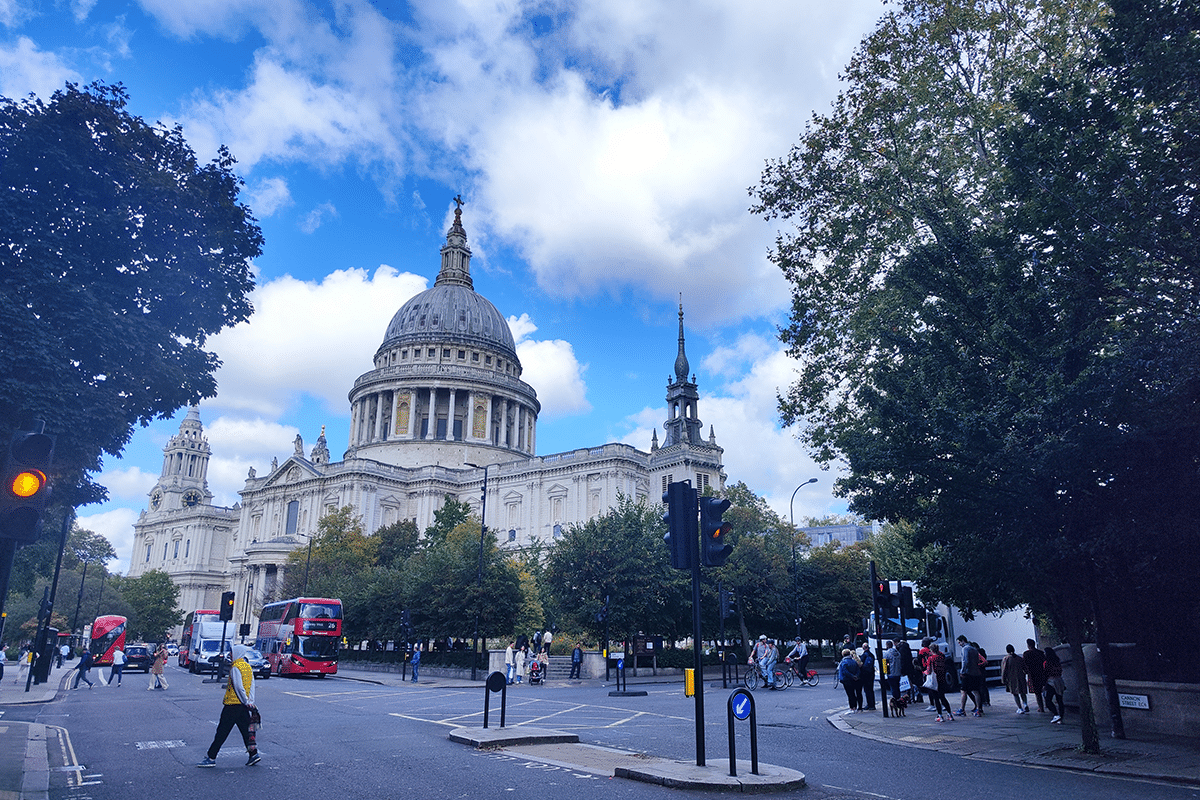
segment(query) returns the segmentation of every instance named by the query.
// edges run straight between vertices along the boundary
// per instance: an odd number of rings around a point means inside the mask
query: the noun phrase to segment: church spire
[[[663,448],[681,444],[702,445],[700,428],[701,424],[697,411],[699,397],[696,382],[688,380],[689,365],[684,347],[683,310],[681,301],[678,313],[679,323],[678,350],[674,368],[674,381],[669,380],[667,388],[667,401],[669,412],[669,417],[664,427],[665,432]]]
[[[687,377],[689,370],[689,364],[685,352],[682,299],[680,299],[678,314],[678,352],[674,367],[677,384],[686,382]]]
[[[461,221],[461,208],[465,204],[460,195],[453,198],[456,205],[453,224],[447,233],[447,243],[441,249],[441,267],[434,286],[447,285],[459,285],[473,290],[473,281],[470,274],[470,262],[471,252],[467,244],[467,237]]]

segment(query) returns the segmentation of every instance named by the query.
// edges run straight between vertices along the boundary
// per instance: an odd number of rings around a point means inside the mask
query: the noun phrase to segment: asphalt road
[[[534,793],[555,798],[661,798],[667,789],[538,763],[515,753],[478,751],[447,741],[451,728],[482,724],[483,690],[381,685],[348,679],[273,679],[255,682],[265,724],[257,736],[264,763],[250,769],[236,729],[211,771],[195,768],[212,738],[224,688],[171,668],[169,691],[146,691],[146,678],[127,674],[124,686],[77,690],[55,702],[6,715],[50,725],[51,797],[57,800],[126,800],[165,790],[175,797],[220,798],[419,798],[492,798]],[[887,798],[925,800],[934,795],[1004,800],[1023,795],[1082,800],[1136,796],[1141,800],[1200,798],[1196,788],[986,762],[866,740],[833,729],[825,719],[845,698],[839,690],[824,686],[757,693],[759,760],[805,772],[810,787],[797,794],[813,798]],[[606,686],[515,687],[508,693],[507,722],[578,733],[582,742],[683,760],[695,760],[694,703],[677,683],[646,685],[647,697],[612,698]],[[717,683],[706,688],[706,758],[709,764],[728,762],[725,703],[729,693]],[[738,758],[749,757],[749,737],[743,722],[737,732]],[[490,725],[499,725],[498,695],[494,697]]]

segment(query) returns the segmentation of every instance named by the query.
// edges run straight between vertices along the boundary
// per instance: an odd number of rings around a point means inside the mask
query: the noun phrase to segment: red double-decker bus
[[[177,658],[177,662],[180,667],[189,668],[193,632],[202,621],[219,621],[219,611],[214,609],[201,609],[189,613],[185,618]]]
[[[316,675],[321,677],[337,673],[337,659],[342,627],[342,605],[340,599],[318,598],[296,598],[265,605],[261,614],[255,646],[268,661],[272,672],[278,675]]]
[[[92,626],[90,637],[90,651],[93,656],[93,666],[110,666],[113,661],[113,652],[119,648],[124,650],[126,637],[127,618],[116,615],[104,615],[96,618]]]

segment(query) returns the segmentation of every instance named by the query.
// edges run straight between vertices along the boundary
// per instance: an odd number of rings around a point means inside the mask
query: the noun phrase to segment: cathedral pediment
[[[271,487],[292,484],[313,478],[320,477],[321,473],[309,462],[305,459],[293,456],[288,459],[282,464],[266,479],[265,487]]]

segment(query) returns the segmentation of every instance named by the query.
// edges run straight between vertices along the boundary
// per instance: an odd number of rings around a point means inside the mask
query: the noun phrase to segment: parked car
[[[258,650],[252,649],[246,655],[246,660],[250,665],[255,676],[262,679],[270,679],[270,665],[266,658]]]
[[[126,646],[125,651],[127,662],[125,668],[126,671],[138,670],[149,673],[152,665],[152,655],[148,646],[143,644],[134,644]]]
[[[179,646],[174,643],[168,643],[166,647],[169,657],[174,657],[178,656],[179,650]]]

